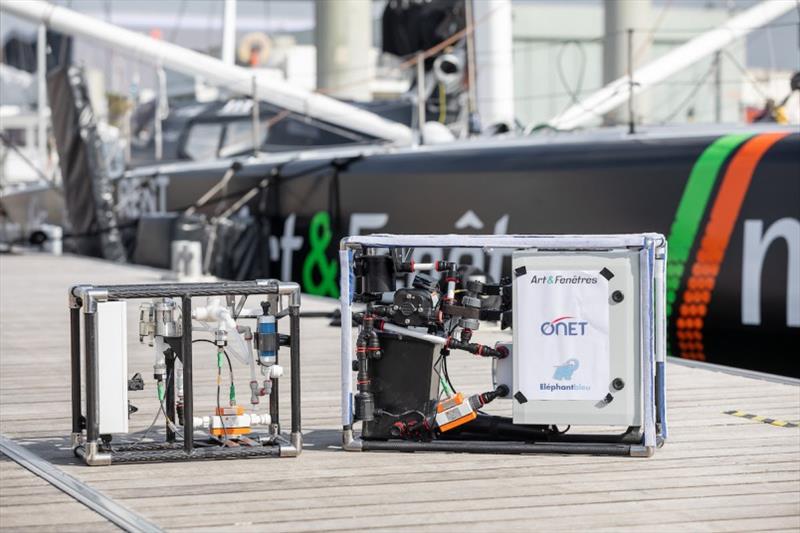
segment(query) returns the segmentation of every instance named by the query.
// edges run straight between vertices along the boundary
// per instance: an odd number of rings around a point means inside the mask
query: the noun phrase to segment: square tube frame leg
[[[81,357],[80,312],[80,308],[74,303],[70,308],[70,353],[71,375],[71,398],[72,430],[71,443],[73,448],[79,444],[83,428],[81,403],[82,405],[81,382]]]
[[[291,437],[293,445],[299,453],[302,448],[301,417],[301,385],[300,362],[300,327],[299,306],[290,306],[290,355],[291,377],[291,403],[292,407],[291,426]]]
[[[191,297],[188,293],[182,296],[182,324],[183,332],[182,343],[184,399],[184,452],[190,456],[194,451],[193,434],[194,425],[193,418],[193,373],[192,348]]]

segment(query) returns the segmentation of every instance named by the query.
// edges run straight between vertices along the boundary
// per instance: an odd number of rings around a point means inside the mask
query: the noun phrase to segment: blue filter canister
[[[266,366],[275,364],[277,360],[278,340],[277,336],[276,319],[274,315],[269,313],[269,302],[262,302],[262,315],[258,317],[257,324],[258,354],[260,364]]]

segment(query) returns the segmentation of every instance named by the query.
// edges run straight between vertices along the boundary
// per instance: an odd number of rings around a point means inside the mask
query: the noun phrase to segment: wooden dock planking
[[[59,531],[120,531],[117,527],[109,523],[102,517],[11,460],[0,453],[0,526],[3,530],[52,531],[55,523],[59,523]],[[36,501],[28,501],[28,494],[35,494]],[[53,521],[56,516],[60,517],[58,522]],[[47,512],[41,512],[46,508]]]
[[[368,527],[378,530],[471,530],[592,529],[622,531],[657,525],[670,530],[715,531],[800,529],[800,429],[779,427],[723,414],[731,409],[794,422],[800,419],[800,387],[673,364],[668,364],[669,443],[650,459],[577,456],[506,456],[426,453],[344,453],[339,448],[339,334],[325,319],[303,319],[301,326],[303,413],[306,447],[301,458],[131,465],[89,468],[73,458],[67,446],[69,431],[69,375],[66,288],[75,283],[105,284],[158,281],[161,271],[72,257],[0,256],[0,430],[77,478],[165,528],[179,530],[226,529],[288,531],[351,530]],[[9,488],[0,491],[1,527],[17,527],[5,518],[35,515],[40,527],[80,524],[79,514],[86,515],[89,528],[114,526],[13,463],[1,461],[0,472],[9,472]],[[455,384],[468,392],[490,388],[489,362],[466,355],[452,358],[450,372]],[[196,411],[213,408],[215,368],[211,351],[195,357]],[[145,391],[131,394],[131,401],[141,409],[131,421],[132,432],[147,428],[155,413],[152,384],[147,380]],[[139,344],[130,325],[129,368],[149,377],[153,353]],[[303,310],[332,309],[336,302],[303,296]],[[236,366],[238,392],[247,398],[247,368]],[[507,333],[482,330],[477,337],[486,342],[507,337]],[[282,393],[282,421],[289,424],[288,387]],[[494,402],[492,411],[507,411],[508,403]],[[128,308],[131,324],[135,324],[136,303]],[[63,498],[52,499],[53,490]]]

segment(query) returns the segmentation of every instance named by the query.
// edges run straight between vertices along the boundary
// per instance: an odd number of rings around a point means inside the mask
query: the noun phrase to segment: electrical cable
[[[184,437],[182,432],[174,422],[167,416],[165,406],[162,399],[159,402],[161,411],[164,416],[169,428],[183,439]]]
[[[226,350],[223,349],[223,353],[227,361],[229,369],[230,379],[232,386],[234,383],[234,379],[232,366],[230,357]]]
[[[146,429],[142,435],[136,440],[131,443],[129,443],[134,445],[138,444],[146,438],[157,422],[161,415],[162,411],[159,407],[152,422]],[[127,442],[122,444],[128,444]]]
[[[231,361],[229,355],[226,350],[223,349],[222,352],[227,360],[228,365],[230,374],[231,383],[233,383],[233,371]],[[193,339],[192,344],[199,342],[206,342],[216,347],[217,346],[215,342],[209,339]]]
[[[449,375],[447,363],[447,357],[444,357],[442,363],[443,370],[445,378],[452,391],[455,393],[456,389],[452,383],[452,382]]]
[[[139,438],[131,443],[122,443],[128,445],[135,445],[141,443],[155,426],[161,414],[163,414],[170,428],[183,439],[183,434],[177,428],[173,421],[170,420],[166,414],[166,410],[163,401],[159,398],[159,407],[153,420],[150,425]],[[173,380],[174,375],[174,371],[167,373],[166,383],[165,387],[168,388]]]
[[[423,417],[423,420],[427,416],[419,410],[408,410],[402,413],[397,414],[381,409],[380,412],[381,415],[386,415],[395,418],[400,418],[408,415],[409,414],[417,414]]]
[[[444,380],[442,375],[438,369],[444,356],[441,350],[439,357],[433,365],[433,369],[436,374],[438,378],[438,382],[441,387],[439,391],[438,399],[441,400],[442,394],[446,392],[447,387],[449,386]]]
[[[222,349],[221,352],[218,351],[217,387],[216,398],[216,403],[217,411],[222,427],[222,446],[224,446],[228,434],[222,413],[220,397],[221,387],[221,376],[222,370],[221,359],[219,355],[220,352],[224,355],[228,365],[230,378],[231,393],[230,397],[232,401],[235,393],[234,377],[231,360],[226,350]],[[193,339],[192,344],[199,342],[207,342],[217,347],[216,343],[208,339]]]
[[[451,394],[454,394],[457,390],[454,386],[449,376],[447,365],[447,357],[443,353],[440,358],[441,358],[441,368],[447,384],[451,391]],[[448,337],[452,337],[458,327],[458,323],[456,321],[449,331]]]
[[[559,49],[556,62],[557,72],[560,82],[570,98],[572,102],[566,106],[568,107],[571,105],[582,105],[578,96],[581,92],[586,68],[586,53],[584,45],[580,41],[574,40],[564,41]],[[574,89],[569,86],[563,68],[563,55],[569,45],[574,45],[580,53],[580,65],[578,77]]]
[[[220,420],[222,427],[222,447],[227,439],[227,431],[225,427],[224,420],[222,413],[220,402],[221,375],[222,369],[220,360],[219,362],[218,360],[217,379],[216,404],[217,409],[217,413],[220,418]],[[213,416],[212,419],[213,422]]]

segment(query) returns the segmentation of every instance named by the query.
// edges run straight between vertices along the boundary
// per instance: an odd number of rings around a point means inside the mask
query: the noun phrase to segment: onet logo
[[[563,316],[548,322],[541,323],[540,329],[541,333],[546,336],[586,336],[586,331],[587,321],[575,320],[575,317],[567,316]]]

